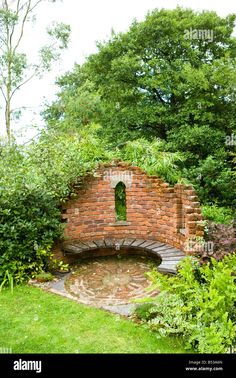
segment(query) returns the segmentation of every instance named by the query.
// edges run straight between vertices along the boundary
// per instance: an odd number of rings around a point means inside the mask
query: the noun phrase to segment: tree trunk
[[[10,101],[8,98],[6,103],[5,110],[5,117],[6,129],[7,137],[9,144],[11,141],[11,130],[10,113],[11,113],[10,108]]]
[[[5,115],[5,120],[7,137],[9,144],[11,141],[11,100],[12,80],[12,54],[11,45],[10,45],[8,53],[9,57],[8,60],[7,75],[6,92],[6,96]],[[10,40],[9,44],[11,42]]]

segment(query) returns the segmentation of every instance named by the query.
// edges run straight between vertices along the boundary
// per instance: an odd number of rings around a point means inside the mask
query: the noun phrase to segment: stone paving
[[[137,305],[132,300],[158,295],[158,291],[146,291],[152,284],[144,274],[154,268],[161,272],[171,274],[175,274],[177,269],[177,265],[185,256],[183,252],[166,244],[154,240],[134,239],[129,239],[103,239],[86,241],[75,240],[63,243],[63,250],[65,255],[74,257],[77,262],[72,267],[71,273],[58,278],[51,282],[41,285],[46,289],[53,292],[75,300],[81,303],[95,307],[105,309],[118,314],[128,316],[132,314],[133,310]]]
[[[53,281],[44,283],[32,283],[47,290],[64,296],[84,304],[103,309],[126,316],[130,316],[137,305],[133,300],[148,297],[152,297],[158,295],[158,290],[150,290],[151,284],[150,280],[144,274],[159,265],[160,260],[156,258],[152,258],[145,256],[114,255],[116,256],[111,256],[80,260],[77,264],[73,265],[71,273],[57,277]]]
[[[152,285],[145,275],[146,272],[157,266],[157,260],[152,260],[148,257],[136,256],[109,256],[83,261],[80,264],[74,267],[72,273],[65,281],[65,288],[70,294],[77,297],[81,303],[92,305],[92,306],[105,308],[121,306],[131,304],[133,299],[144,298],[142,297],[157,295],[157,291],[146,292],[146,289]]]

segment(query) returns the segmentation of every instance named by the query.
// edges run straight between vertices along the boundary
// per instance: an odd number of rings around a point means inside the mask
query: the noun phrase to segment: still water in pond
[[[146,289],[152,284],[144,274],[159,265],[159,261],[148,257],[138,256],[106,256],[82,261],[78,264],[74,266],[71,275],[65,280],[65,288],[69,293],[78,298],[79,302],[99,307],[127,305],[134,299],[157,295],[157,291],[146,292]]]

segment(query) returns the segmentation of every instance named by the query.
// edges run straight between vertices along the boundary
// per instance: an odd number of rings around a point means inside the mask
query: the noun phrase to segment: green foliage
[[[139,305],[135,308],[134,313],[138,319],[145,320],[149,320],[151,318],[151,314],[150,310],[154,307],[154,304],[152,303],[144,303]]]
[[[234,170],[233,174],[236,175],[236,154],[234,153],[230,154],[233,156]]]
[[[236,341],[235,335],[236,327],[235,307],[236,297],[236,287],[235,283],[236,265],[236,254],[224,257],[220,263],[213,259],[206,265],[200,266],[198,262],[189,257],[184,259],[181,263],[177,276],[171,277],[163,275],[154,270],[148,274],[149,278],[153,281],[153,286],[162,292],[153,301],[152,306],[146,309],[146,314],[142,317],[152,330],[163,336],[164,335],[178,334],[183,336],[186,342],[186,347],[194,347],[199,353],[225,353]]]
[[[55,201],[51,198],[49,194],[37,189],[33,190],[23,186],[21,190],[19,190],[9,197],[7,201],[1,197],[0,202],[0,281],[4,276],[6,269],[14,276],[16,281],[20,282],[28,277],[35,271],[40,271],[47,262],[48,250],[55,238],[61,236],[60,212]]]
[[[208,220],[212,221],[216,223],[223,224],[230,224],[234,218],[234,215],[231,209],[230,208],[220,207],[216,206],[218,205],[206,205],[201,208],[203,216]]]
[[[61,133],[42,134],[40,140],[27,147],[18,147],[14,145],[0,146],[1,159],[0,164],[0,282],[6,280],[6,271],[13,276],[16,283],[21,282],[26,279],[49,268],[53,263],[50,259],[50,249],[55,239],[61,237],[63,230],[60,215],[60,205],[69,195],[73,195],[76,185],[80,185],[80,178],[87,173],[92,173],[99,162],[109,160],[111,156],[106,151],[103,144],[96,136],[97,126],[93,126],[79,135],[75,134],[69,136]]]
[[[82,84],[77,88],[72,90],[68,90],[68,92],[59,94],[60,100],[59,102],[56,102],[51,105],[50,109],[47,108],[43,113],[45,119],[47,120],[48,128],[53,130],[57,129],[65,131],[70,132],[83,128],[91,123],[99,121],[99,119],[101,112],[100,102],[100,98],[99,94],[95,91],[95,85],[88,79]],[[76,86],[76,79],[74,76],[71,85]],[[58,118],[58,123],[53,121]]]
[[[80,132],[69,135],[63,133],[57,132],[46,133],[42,134],[40,140],[33,143],[27,151],[27,166],[30,167],[30,175],[32,176],[34,169],[35,171],[33,177],[30,177],[30,182],[34,181],[35,178],[39,186],[44,188],[54,198],[61,201],[69,195],[73,189],[74,185],[79,183],[81,177],[88,173],[93,173],[98,163],[110,160],[112,155],[106,150],[105,143],[100,140],[96,135],[99,130],[99,126],[93,124]]]
[[[236,40],[233,34],[235,22],[235,14],[223,18],[210,11],[198,12],[178,7],[173,10],[157,9],[149,13],[143,22],[134,21],[126,33],[112,34],[109,40],[98,44],[98,53],[89,56],[83,66],[75,65],[73,70],[62,77],[57,82],[60,88],[57,100],[44,112],[48,128],[67,131],[84,128],[88,123],[95,122],[102,126],[99,132],[102,140],[107,140],[108,145],[122,150],[121,156],[132,162],[136,162],[151,174],[157,174],[172,183],[184,178],[194,185],[200,198],[203,203],[218,203],[222,206],[235,205],[236,191],[235,173],[231,154],[234,147],[226,144],[226,137],[236,133],[235,115],[236,109],[235,93],[236,83],[236,56],[235,52]],[[186,39],[186,33],[190,28],[200,30],[212,30],[214,39]]]
[[[150,142],[144,138],[133,141],[128,141],[122,149],[120,154],[123,160],[125,160],[144,169],[148,174],[153,175],[157,175],[170,183],[176,183],[181,177],[180,169],[178,168],[177,163],[182,163],[184,160],[184,155],[180,153],[173,153],[165,151],[165,144],[158,139],[154,140]]]
[[[218,203],[222,206],[230,206],[234,207],[236,204],[236,180],[232,170],[231,163],[227,163],[227,155],[218,151],[216,155],[214,156],[209,155],[205,160],[201,160],[198,162],[198,166],[185,167],[182,172],[184,176],[188,178],[192,183],[197,191],[200,199],[203,203]]]
[[[50,257],[48,269],[53,272],[68,272],[69,270],[69,264],[64,263],[62,260],[54,259],[52,254]]]
[[[0,286],[0,292],[2,291],[3,287],[8,285],[10,287],[11,291],[11,293],[13,293],[14,281],[14,279],[11,273],[10,274],[8,270],[6,270],[1,283]]]
[[[109,41],[98,44],[98,53],[91,55],[83,66],[76,65],[72,73],[66,75],[58,81],[62,89],[57,103],[61,107],[63,116],[61,122],[69,115],[70,108],[66,107],[68,95],[76,100],[78,92],[88,80],[94,84],[94,91],[100,98],[100,111],[99,121],[104,127],[104,134],[111,142],[115,140],[124,141],[142,136],[166,138],[168,134],[181,128],[200,127],[199,133],[204,134],[204,128],[210,128],[213,136],[219,137],[219,130],[229,132],[235,124],[234,120],[235,102],[235,39],[232,35],[235,19],[234,14],[221,19],[215,12],[204,11],[200,13],[178,7],[174,10],[155,10],[149,13],[143,22],[133,22],[128,32],[117,34],[113,33]],[[186,31],[191,28],[198,29],[214,30],[214,41],[197,39],[186,39]],[[51,124],[60,122],[58,117],[54,118],[49,110],[48,114]],[[206,140],[206,134],[202,137]]]
[[[187,163],[191,164],[193,159],[197,159],[201,161],[207,158],[210,153],[214,154],[217,152],[219,154],[218,148],[224,144],[225,140],[225,131],[217,130],[208,125],[183,125],[176,129],[172,129],[168,134],[168,143],[169,149],[186,152],[188,152],[188,159]]]
[[[177,295],[173,294],[169,294],[169,295],[165,292],[159,294],[158,300],[158,304],[153,305],[146,311],[146,315],[143,315],[143,318],[146,319],[151,330],[158,331],[159,335],[164,336],[168,334],[173,336],[177,334],[183,334],[185,330],[186,326],[186,317],[182,309],[184,305],[183,300]]]

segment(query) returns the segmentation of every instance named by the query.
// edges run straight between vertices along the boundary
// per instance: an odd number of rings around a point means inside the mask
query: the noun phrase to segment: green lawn
[[[43,291],[37,288],[26,286],[15,287],[13,294],[8,290],[3,290],[0,294],[0,348],[12,348],[12,353],[184,353],[183,344],[180,339],[174,338],[167,338],[157,339],[153,333],[139,325],[135,324],[131,321],[109,313],[105,311],[92,308],[82,305],[68,299],[49,293]]]

